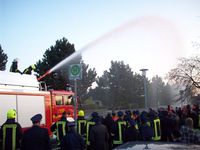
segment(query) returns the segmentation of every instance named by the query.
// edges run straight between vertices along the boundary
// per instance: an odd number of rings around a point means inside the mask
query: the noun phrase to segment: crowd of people
[[[132,111],[128,110],[109,113],[105,116],[101,116],[96,112],[92,112],[90,119],[85,119],[85,114],[83,110],[79,110],[77,120],[74,120],[68,113],[64,111],[61,118],[51,126],[51,131],[56,137],[57,149],[66,150],[111,150],[118,146],[130,141],[151,141],[174,142],[180,142],[196,144],[200,144],[200,120],[199,105],[188,105],[181,108],[176,107],[174,110],[170,105],[168,108],[160,108],[156,111],[152,109],[140,112],[137,110]],[[12,109],[7,112],[7,121],[1,126],[0,133],[0,139],[2,142],[3,150],[14,150],[18,149],[25,150],[48,150],[52,149],[50,137],[47,129],[40,127],[40,123],[43,115],[39,114],[34,115],[31,119],[33,124],[31,128],[23,132],[20,124],[15,121],[16,115],[16,111]]]

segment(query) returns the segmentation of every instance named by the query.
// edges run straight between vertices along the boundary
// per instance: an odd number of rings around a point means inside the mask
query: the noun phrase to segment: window
[[[73,96],[71,95],[56,95],[55,97],[56,105],[73,105]]]
[[[63,97],[64,101],[64,105],[73,105],[73,96],[71,95],[64,95]]]
[[[55,96],[56,104],[57,105],[63,105],[63,103],[62,96]]]

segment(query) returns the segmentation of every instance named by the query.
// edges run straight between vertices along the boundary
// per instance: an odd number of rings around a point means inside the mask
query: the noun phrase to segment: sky
[[[9,71],[10,66],[14,58],[19,58],[19,69],[22,70],[34,63],[43,58],[44,53],[50,46],[55,44],[55,41],[64,37],[67,38],[70,43],[75,45],[76,53],[81,53],[85,62],[92,68],[97,70],[98,75],[102,74],[104,70],[108,70],[111,64],[111,60],[118,61],[123,61],[131,67],[134,72],[140,73],[140,69],[145,68],[149,69],[146,75],[150,77],[157,75],[164,77],[167,72],[176,66],[177,62],[177,58],[184,57],[188,57],[200,54],[200,48],[196,43],[200,43],[200,0],[118,0],[28,0],[0,0],[0,43],[3,50],[8,56],[8,62],[5,71]]]

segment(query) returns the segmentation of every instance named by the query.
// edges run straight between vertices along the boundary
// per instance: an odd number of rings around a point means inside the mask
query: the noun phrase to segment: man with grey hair
[[[192,118],[187,118],[185,121],[185,126],[182,126],[180,130],[181,136],[181,141],[185,143],[195,143],[199,142],[199,132],[194,130],[193,127],[193,122]]]

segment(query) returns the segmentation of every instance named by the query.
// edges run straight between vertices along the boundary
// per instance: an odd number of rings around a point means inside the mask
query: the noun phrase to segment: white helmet
[[[12,61],[14,62],[18,62],[19,60],[20,59],[16,58]]]
[[[70,127],[74,127],[75,125],[75,121],[72,117],[68,117],[67,120],[67,126]]]
[[[74,122],[75,121],[74,118],[71,117],[67,117],[67,121],[70,122]]]

